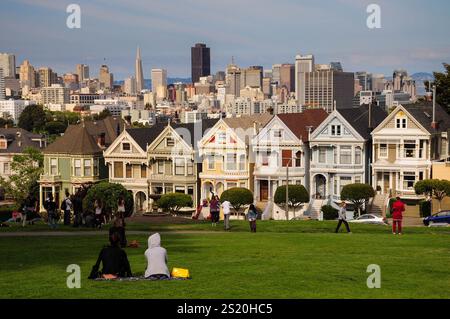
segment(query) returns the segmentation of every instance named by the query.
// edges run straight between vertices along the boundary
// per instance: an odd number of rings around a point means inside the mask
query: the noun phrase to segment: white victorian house
[[[252,145],[255,156],[254,179],[256,200],[261,202],[268,201],[273,201],[273,197],[278,186],[286,185],[287,176],[289,179],[289,184],[299,184],[304,185],[307,190],[309,190],[309,134],[314,131],[327,116],[327,113],[322,109],[310,109],[301,113],[285,114],[276,115],[258,134],[253,140]]]

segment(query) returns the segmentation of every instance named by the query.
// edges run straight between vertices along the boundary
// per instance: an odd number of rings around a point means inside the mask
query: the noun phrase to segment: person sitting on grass
[[[89,279],[104,278],[109,279],[113,279],[121,277],[132,277],[131,268],[125,251],[119,247],[120,241],[120,237],[118,233],[113,232],[109,237],[110,242],[110,246],[105,247],[101,250],[96,263],[93,267]],[[102,263],[103,269],[99,272],[100,263]]]
[[[145,273],[145,278],[154,280],[169,279],[170,275],[167,265],[167,252],[165,248],[161,247],[161,238],[159,233],[155,233],[148,238],[148,248],[145,252],[146,259],[148,264]]]
[[[123,248],[127,246],[127,241],[125,233],[125,227],[123,223],[123,221],[121,217],[117,217],[114,221],[113,225],[114,226],[110,227],[109,232],[110,236],[113,233],[118,233],[119,237],[120,237],[119,240],[120,246]]]

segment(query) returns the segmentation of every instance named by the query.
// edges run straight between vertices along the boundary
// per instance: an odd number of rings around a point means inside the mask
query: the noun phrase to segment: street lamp
[[[285,208],[286,220],[288,220],[289,212],[289,208],[288,204],[289,200],[289,193],[288,189],[289,183],[289,166],[290,166],[292,162],[292,158],[291,157],[287,163],[286,168],[286,200],[285,198],[286,203],[284,204],[286,204]]]

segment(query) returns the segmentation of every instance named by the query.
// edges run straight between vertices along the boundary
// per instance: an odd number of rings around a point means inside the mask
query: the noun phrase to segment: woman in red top
[[[393,227],[393,233],[394,235],[398,234],[401,235],[402,233],[402,223],[403,215],[402,215],[405,210],[405,206],[403,202],[399,199],[401,198],[397,196],[395,201],[392,207]],[[397,225],[398,227],[398,233],[397,230]]]

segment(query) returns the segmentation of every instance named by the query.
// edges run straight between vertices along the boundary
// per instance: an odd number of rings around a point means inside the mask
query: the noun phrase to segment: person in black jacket
[[[73,227],[78,227],[82,225],[82,215],[83,211],[82,202],[82,198],[78,191],[73,197],[72,201],[73,205],[74,215],[74,222]]]
[[[102,249],[98,257],[96,264],[93,267],[89,279],[102,278],[132,277],[132,273],[126,252],[119,247],[120,242],[120,238],[117,232],[113,232],[109,237],[110,245]],[[100,262],[103,266],[103,269],[99,272]]]
[[[127,241],[125,233],[125,226],[123,221],[122,218],[118,217],[114,220],[113,226],[111,227],[110,227],[109,231],[110,237],[113,233],[117,233],[119,236],[119,241],[120,247],[124,248],[125,247],[127,246]]]
[[[58,212],[58,207],[57,205],[53,199],[53,195],[49,194],[47,199],[46,200],[43,205],[47,212],[49,226],[53,229],[56,228],[58,221],[59,217]]]

